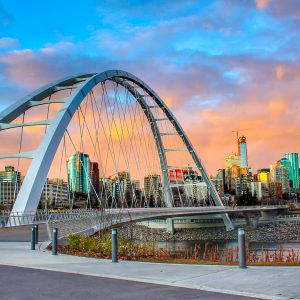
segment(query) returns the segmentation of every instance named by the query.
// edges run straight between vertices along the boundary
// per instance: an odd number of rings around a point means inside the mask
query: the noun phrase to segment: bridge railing
[[[70,210],[63,212],[54,212],[43,210],[39,210],[35,212],[28,212],[24,213],[20,212],[2,211],[0,213],[0,227],[8,227],[37,224],[46,223],[50,221],[59,220],[71,220],[78,219],[95,216],[100,214],[102,212],[95,210],[75,209],[77,210]]]

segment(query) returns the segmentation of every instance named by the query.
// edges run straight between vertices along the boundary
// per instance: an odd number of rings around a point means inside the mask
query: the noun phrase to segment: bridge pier
[[[271,221],[269,220],[274,220],[278,213],[277,211],[261,211],[262,220]]]
[[[256,213],[254,213],[244,212],[243,214],[245,218],[247,226],[248,226],[254,229],[257,229],[259,221],[260,215]],[[252,215],[253,219],[252,221],[251,217]]]
[[[173,235],[175,233],[174,224],[174,219],[170,218],[166,219],[166,228],[167,232],[171,233]]]

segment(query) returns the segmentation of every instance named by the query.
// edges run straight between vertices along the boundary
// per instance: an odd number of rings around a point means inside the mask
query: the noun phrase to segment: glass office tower
[[[90,185],[89,182],[90,171],[90,167],[89,156],[86,154],[79,152],[78,152],[69,157],[68,162],[68,176],[69,188],[71,192],[81,193],[88,194]]]
[[[289,176],[291,184],[291,187],[297,189],[299,188],[299,162],[298,153],[288,153],[284,155],[284,159],[285,158],[289,161],[290,165]]]
[[[240,151],[241,168],[246,168],[248,167],[247,150],[247,144],[246,137],[244,136],[242,136],[238,138],[239,149]]]

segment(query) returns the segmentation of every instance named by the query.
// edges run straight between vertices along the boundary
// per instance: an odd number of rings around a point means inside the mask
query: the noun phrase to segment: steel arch
[[[214,203],[217,206],[223,206],[222,202],[203,165],[198,155],[184,131],[170,110],[159,96],[145,83],[135,76],[127,72],[119,70],[110,70],[105,72],[99,73],[84,74],[79,76],[70,76],[64,79],[45,86],[39,89],[18,102],[12,105],[0,114],[0,123],[9,123],[15,119],[28,109],[30,103],[34,101],[39,101],[52,94],[60,89],[70,88],[79,82],[81,84],[76,87],[76,91],[67,98],[62,107],[49,127],[37,150],[32,154],[33,158],[15,202],[12,212],[28,212],[36,211],[42,191],[45,182],[53,159],[61,140],[68,125],[79,106],[89,92],[98,84],[107,80],[112,80],[124,86],[136,99],[143,109],[150,124],[157,146],[162,170],[167,206],[170,206],[170,190],[167,169],[167,165],[165,153],[155,120],[149,108],[141,95],[136,90],[133,85],[125,84],[124,81],[129,81],[141,88],[149,95],[162,110],[174,127],[184,143],[202,174]],[[227,214],[223,218],[228,231],[234,228]]]

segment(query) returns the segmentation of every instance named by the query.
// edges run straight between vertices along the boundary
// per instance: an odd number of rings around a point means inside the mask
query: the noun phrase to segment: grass
[[[118,238],[118,255],[121,260],[135,260],[151,262],[177,263],[180,264],[213,264],[238,265],[238,247],[227,247],[221,251],[217,245],[210,245],[208,242],[203,245],[197,245],[183,251],[180,248],[174,249],[169,248],[165,249],[155,247],[154,242],[149,242],[141,243],[130,239]],[[87,237],[76,234],[68,236],[68,246],[64,247],[59,247],[59,251],[67,254],[91,257],[100,258],[111,258],[111,237],[109,233],[105,233],[100,236],[95,236]],[[247,264],[255,266],[300,266],[300,255],[299,250],[291,249],[285,249],[280,246],[274,250],[263,249],[259,250],[250,250],[248,246],[246,250],[247,258]]]

